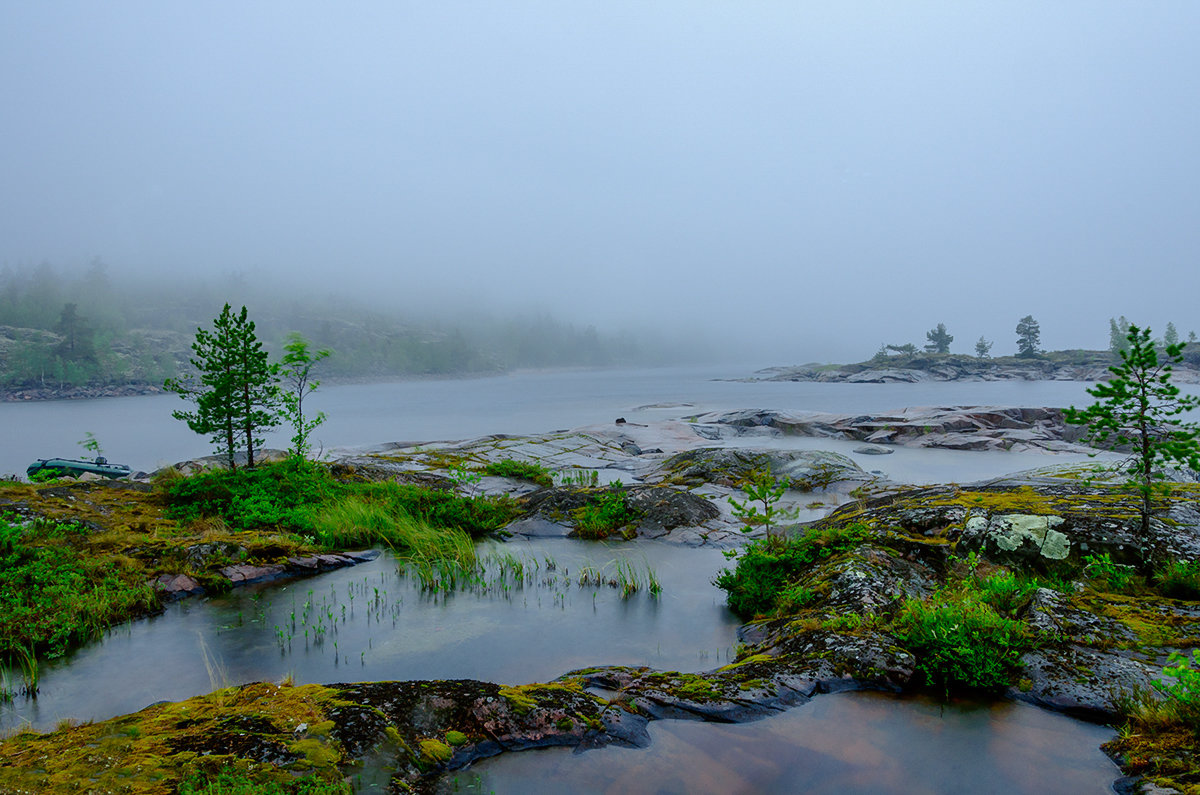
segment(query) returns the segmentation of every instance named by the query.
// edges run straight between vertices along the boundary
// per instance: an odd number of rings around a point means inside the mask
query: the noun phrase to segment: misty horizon
[[[546,313],[571,324],[693,341],[698,353],[786,363],[862,361],[885,343],[925,344],[925,332],[945,322],[956,352],[969,353],[981,335],[994,343],[993,356],[1014,352],[1018,319],[1036,317],[1046,349],[1105,348],[1108,318],[1122,316],[1161,333],[1169,320],[1184,334],[1200,326],[1195,314],[1200,206],[1200,119],[1191,84],[1200,64],[1192,39],[1200,11],[1194,4],[903,4],[697,6],[683,3],[562,6],[547,3],[328,6],[273,3],[213,8],[122,2],[13,5],[0,32],[6,146],[0,157],[0,266],[81,269],[98,256],[118,276],[189,283],[238,273],[286,294],[342,295],[396,311],[436,317]]]

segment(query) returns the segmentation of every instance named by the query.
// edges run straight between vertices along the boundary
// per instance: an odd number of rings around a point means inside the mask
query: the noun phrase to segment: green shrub
[[[1125,592],[1133,588],[1138,577],[1134,566],[1114,563],[1108,552],[1095,555],[1088,555],[1083,558],[1085,565],[1083,574],[1093,585],[1098,590],[1115,593]]]
[[[302,529],[305,508],[327,500],[339,487],[324,467],[294,456],[284,461],[235,470],[214,470],[189,477],[164,479],[160,484],[166,496],[169,517],[182,521],[204,518],[219,517],[232,528],[243,530],[265,528]]]
[[[510,496],[465,498],[451,492],[392,482],[353,484],[340,484],[320,465],[293,457],[281,462],[261,465],[253,469],[219,470],[184,478],[165,478],[159,484],[166,496],[169,516],[181,521],[218,517],[230,527],[241,530],[275,528],[315,536],[312,519],[342,502],[353,501],[345,510],[354,516],[356,531],[346,530],[345,539],[365,539],[386,527],[389,517],[405,515],[434,526],[457,528],[475,536],[502,528],[519,515],[519,506]],[[327,522],[322,532],[328,545],[338,546],[337,535]],[[376,505],[377,515],[370,519],[366,505]]]
[[[860,523],[842,527],[833,527],[820,530],[811,530],[803,536],[787,539],[776,537],[755,540],[746,546],[739,559],[735,570],[723,570],[713,582],[716,586],[726,591],[728,605],[739,617],[746,618],[769,614],[780,608],[782,595],[813,564],[858,546],[867,538],[867,528]],[[788,603],[788,610],[799,606],[793,600]]]
[[[488,475],[528,480],[544,487],[551,487],[553,484],[552,473],[540,464],[510,459],[504,459],[500,461],[489,463],[483,468],[483,472]]]
[[[1184,562],[1174,561],[1168,565],[1155,576],[1155,581],[1159,591],[1165,596],[1176,599],[1193,600],[1200,600],[1200,562]]]
[[[1028,603],[1039,586],[1038,580],[1021,578],[1011,572],[1005,572],[989,576],[974,576],[968,586],[977,590],[981,599],[1002,615],[1013,616]]]
[[[576,526],[576,536],[592,539],[601,539],[639,519],[639,514],[628,502],[624,492],[614,488],[606,491],[594,498],[586,505],[573,511],[572,516]]]
[[[1003,616],[976,591],[969,587],[944,588],[926,600],[907,600],[892,626],[910,652],[916,655],[918,671],[928,685],[943,688],[947,691],[961,689],[1000,689],[1010,684],[1019,665],[1021,654],[1031,646],[1026,630],[1020,621]]]

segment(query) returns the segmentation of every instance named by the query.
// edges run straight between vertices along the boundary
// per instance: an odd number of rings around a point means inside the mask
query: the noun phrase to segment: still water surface
[[[651,542],[603,544],[544,538],[482,544],[480,555],[503,553],[522,561],[527,575],[521,580],[492,577],[486,592],[472,591],[434,597],[423,591],[414,577],[404,577],[390,554],[361,565],[290,583],[241,588],[221,597],[184,600],[157,617],[128,624],[66,659],[44,664],[38,700],[19,699],[0,707],[0,730],[27,722],[44,731],[63,718],[100,719],[137,710],[156,701],[183,699],[221,686],[293,676],[298,683],[451,678],[471,678],[515,684],[552,679],[572,669],[601,664],[649,665],[657,668],[694,671],[718,667],[733,659],[737,621],[710,580],[728,563],[719,551]],[[617,561],[625,561],[641,579],[643,588],[626,599],[612,586],[578,585],[585,565],[615,578]],[[657,599],[644,590],[649,569],[663,585]]]
[[[1091,401],[1082,382],[959,382],[916,384],[830,384],[795,382],[739,382],[715,379],[745,376],[753,367],[738,368],[674,368],[625,370],[526,372],[483,378],[403,381],[376,384],[324,385],[310,398],[313,410],[325,410],[329,420],[313,436],[325,449],[397,441],[419,442],[466,439],[494,433],[525,434],[611,422],[618,417],[643,423],[710,411],[750,408],[789,411],[814,410],[847,413],[879,412],[920,405],[971,405],[1048,406],[1085,405]],[[188,406],[175,395],[160,395],[80,401],[0,403],[0,473],[21,473],[36,458],[82,456],[77,443],[93,432],[110,460],[145,471],[212,452],[208,442],[171,417],[171,411]],[[269,446],[286,447],[289,434],[281,431],[267,437]],[[683,407],[643,408],[658,404],[689,404]]]
[[[875,693],[843,693],[823,696],[779,715],[749,724],[705,724],[687,721],[658,721],[649,725],[652,743],[647,749],[606,748],[575,755],[569,749],[549,749],[502,755],[442,777],[438,793],[624,795],[628,793],[674,795],[757,795],[761,793],[811,793],[815,795],[1081,795],[1085,793],[1110,793],[1119,769],[1098,748],[1113,732],[1017,703],[982,704],[959,701],[947,706],[919,697],[897,697]]]

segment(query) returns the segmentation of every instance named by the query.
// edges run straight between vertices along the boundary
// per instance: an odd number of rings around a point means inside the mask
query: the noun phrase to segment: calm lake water
[[[925,405],[1067,406],[1091,403],[1082,382],[958,382],[919,384],[830,384],[795,382],[738,382],[713,379],[745,377],[756,368],[748,366],[517,373],[485,378],[404,381],[374,384],[322,386],[311,398],[312,409],[325,411],[329,419],[313,436],[325,448],[367,445],[396,441],[420,442],[465,439],[493,433],[526,434],[611,422],[618,417],[643,423],[710,411],[750,408],[868,413]],[[208,442],[171,417],[171,412],[188,406],[175,395],[158,395],[83,401],[0,403],[0,473],[22,473],[36,458],[83,456],[78,443],[91,431],[101,443],[108,460],[146,471],[212,452]],[[269,446],[286,447],[289,434],[281,431],[267,437]],[[641,408],[657,404],[689,404],[683,408]]]

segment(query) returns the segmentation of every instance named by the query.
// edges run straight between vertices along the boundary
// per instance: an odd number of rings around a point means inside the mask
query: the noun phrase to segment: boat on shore
[[[39,459],[27,467],[26,474],[29,479],[67,476],[76,477],[89,473],[112,479],[128,477],[131,473],[130,467],[122,464],[110,464],[103,456],[92,460],[65,459],[61,458]]]

